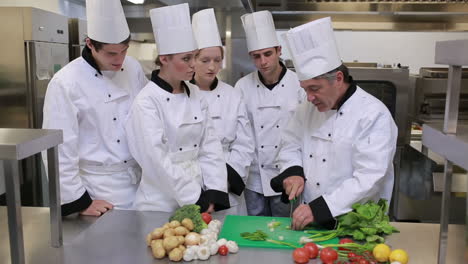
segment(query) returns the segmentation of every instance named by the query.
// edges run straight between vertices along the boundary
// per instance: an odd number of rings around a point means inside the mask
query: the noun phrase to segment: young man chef
[[[134,59],[126,55],[130,39],[130,32],[123,11],[120,0],[86,0],[88,36],[82,56],[69,63],[54,76],[48,86],[45,99],[43,128],[63,130],[64,142],[59,147],[59,167],[62,209],[62,216],[77,212],[86,215],[99,216],[113,208],[127,209],[132,206],[141,173],[138,166],[129,152],[123,126],[133,100],[142,87],[148,82],[139,63]]]
[[[246,35],[248,51],[258,71],[253,72],[242,78],[236,83],[235,88],[240,89],[246,102],[248,115],[252,126],[255,145],[255,156],[251,166],[245,192],[247,211],[249,215],[278,216],[289,216],[289,205],[281,202],[280,193],[271,189],[270,180],[279,174],[279,167],[276,161],[280,145],[280,133],[293,114],[298,104],[305,100],[305,93],[301,88],[296,74],[286,68],[284,64],[280,62],[281,48],[278,42],[272,16],[269,11],[261,11],[242,16],[241,18]]]
[[[271,181],[272,189],[287,194],[290,200],[302,193],[306,203],[299,206],[293,213],[293,229],[302,229],[312,221],[329,228],[336,228],[336,217],[350,211],[353,203],[384,198],[390,201],[394,181],[393,158],[395,153],[397,136],[397,128],[389,111],[383,103],[357,86],[342,63],[338,53],[330,18],[323,18],[292,29],[285,34],[285,39],[303,88],[306,92],[309,103],[302,104],[298,109],[282,135],[282,146],[279,156],[282,173]]]

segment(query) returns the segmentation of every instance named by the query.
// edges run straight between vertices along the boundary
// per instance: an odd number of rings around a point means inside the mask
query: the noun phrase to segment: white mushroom
[[[200,246],[197,251],[197,253],[198,259],[203,260],[207,260],[210,256],[210,249],[208,247],[204,246]]]
[[[225,245],[227,242],[227,240],[223,238],[222,238],[218,240],[217,243],[219,247]]]
[[[210,254],[213,255],[217,254],[219,247],[217,243],[215,242],[216,243],[212,243],[210,246]]]
[[[237,253],[239,250],[239,248],[236,242],[232,241],[228,241],[226,244],[227,247],[229,251],[229,253]]]

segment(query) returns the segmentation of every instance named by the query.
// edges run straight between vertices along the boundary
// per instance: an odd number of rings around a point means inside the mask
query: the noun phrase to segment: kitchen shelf
[[[423,127],[422,144],[429,148],[434,152],[444,157],[448,160],[461,167],[468,171],[468,126],[457,126],[457,135],[449,135],[442,133],[441,128],[433,125],[424,124]]]

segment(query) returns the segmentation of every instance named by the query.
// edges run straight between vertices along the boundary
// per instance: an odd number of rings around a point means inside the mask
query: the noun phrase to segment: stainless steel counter
[[[97,264],[105,263],[122,264],[172,263],[167,258],[161,261],[153,259],[150,252],[145,243],[145,236],[150,230],[163,224],[169,217],[169,213],[151,212],[123,211],[113,210],[99,218],[78,216],[63,219],[64,244],[63,248],[54,248],[50,246],[49,208],[33,208],[23,207],[24,230],[26,263],[43,264],[57,263],[72,264],[78,263]],[[410,264],[436,264],[439,228],[438,224],[392,223],[402,232],[388,237],[387,241],[392,247],[405,249],[410,254]],[[208,261],[195,261],[190,263],[219,263],[223,264],[246,263],[293,263],[290,250],[246,248],[241,248],[238,254],[230,254],[226,256],[212,256]],[[463,262],[464,242],[464,225],[450,225],[447,263],[459,264]],[[6,219],[6,208],[0,206],[0,263],[10,264],[9,245]],[[214,218],[222,219],[215,214]],[[316,264],[320,261],[310,261]]]

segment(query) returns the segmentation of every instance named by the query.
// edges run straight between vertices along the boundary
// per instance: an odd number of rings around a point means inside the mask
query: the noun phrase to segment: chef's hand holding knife
[[[305,226],[314,221],[314,218],[310,206],[307,204],[300,204],[294,211],[292,218],[292,230],[302,230]],[[283,186],[286,193],[289,197],[287,198],[291,201],[297,197],[303,192],[304,188],[304,178],[299,176],[290,176],[283,181]]]

